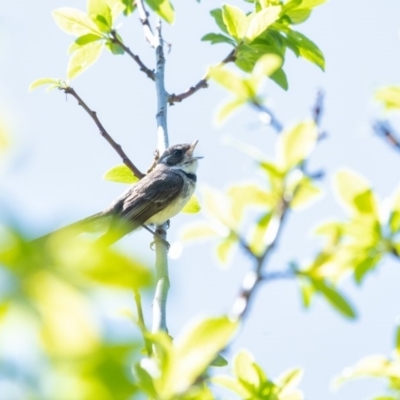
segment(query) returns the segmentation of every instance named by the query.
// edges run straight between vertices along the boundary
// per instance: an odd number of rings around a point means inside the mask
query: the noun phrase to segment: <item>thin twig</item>
[[[273,226],[273,235],[270,239],[264,251],[261,255],[257,255],[251,251],[251,248],[243,240],[239,240],[240,244],[246,252],[252,256],[254,264],[253,269],[247,272],[242,282],[238,295],[235,300],[230,314],[233,319],[241,320],[248,312],[251,300],[254,296],[256,289],[261,282],[265,282],[277,279],[287,279],[295,276],[292,270],[280,272],[273,272],[265,273],[265,267],[270,257],[277,245],[290,209],[290,204],[299,189],[299,184],[294,190],[290,199],[285,197],[285,190],[282,190],[282,195],[280,201],[277,205],[273,219],[268,228],[275,222]],[[314,119],[320,132],[320,125],[322,110],[322,105],[323,97],[321,92],[319,92],[313,114]],[[273,125],[279,133],[281,124],[275,124]],[[305,170],[306,160],[305,160],[299,168]],[[261,107],[265,110],[263,105],[255,104],[256,107]],[[393,252],[394,256],[397,253]],[[271,120],[274,119],[272,115]]]
[[[141,71],[145,73],[148,78],[154,81],[155,77],[154,76],[154,70],[152,70],[145,65],[140,58],[140,57],[132,52],[129,47],[126,46],[117,35],[116,31],[112,30],[114,31],[111,31],[111,38],[112,42],[116,44],[122,48],[139,66]]]
[[[149,21],[148,17],[149,15],[147,11],[144,6],[143,0],[136,0],[135,3],[137,7],[139,15],[139,17],[143,27],[144,35],[146,39],[153,48],[157,48],[157,36],[155,35],[154,34]]]
[[[142,307],[140,292],[136,289],[134,289],[134,297],[136,305],[137,313],[137,323],[142,334],[146,350],[148,356],[151,356],[152,352],[152,347],[151,343],[147,340],[146,336],[147,330],[145,323]]]
[[[263,104],[262,104],[257,101],[253,101],[251,104],[260,112],[268,117],[268,119],[267,123],[273,127],[277,133],[281,133],[283,129],[283,125],[277,118],[271,110]]]
[[[172,105],[177,102],[180,102],[189,97],[198,91],[203,88],[207,88],[208,86],[208,76],[206,75],[198,82],[193,86],[192,86],[184,92],[181,93],[177,95],[175,94],[170,94],[168,98],[168,102],[171,106]],[[233,49],[221,62],[219,65],[226,64],[230,62],[234,62],[236,58],[235,57],[235,49]]]
[[[388,121],[384,120],[378,120],[373,124],[373,128],[375,132],[378,136],[383,137],[389,144],[389,145],[398,150],[400,149],[400,142],[399,135],[390,124]]]
[[[132,172],[135,176],[141,179],[144,175],[132,162],[128,157],[119,144],[115,142],[105,129],[97,116],[97,113],[89,108],[89,107],[76,92],[73,88],[69,86],[61,89],[67,94],[72,95],[89,115],[93,120],[99,129],[100,133],[103,137],[113,148],[118,154],[121,158],[123,162]]]

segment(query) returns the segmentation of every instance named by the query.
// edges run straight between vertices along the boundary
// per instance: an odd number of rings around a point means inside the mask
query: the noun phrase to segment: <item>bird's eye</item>
[[[174,150],[173,153],[174,156],[180,156],[182,153],[182,151],[180,150]]]

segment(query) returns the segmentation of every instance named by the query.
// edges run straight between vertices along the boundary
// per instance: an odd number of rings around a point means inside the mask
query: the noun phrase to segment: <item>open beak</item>
[[[193,153],[198,142],[198,140],[197,140],[193,142],[190,147],[188,152],[192,159],[201,159],[204,157],[202,156],[193,156]]]

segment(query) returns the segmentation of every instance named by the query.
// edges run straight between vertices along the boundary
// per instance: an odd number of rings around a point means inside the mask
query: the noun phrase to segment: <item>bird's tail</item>
[[[72,236],[76,236],[83,233],[104,233],[109,229],[110,225],[110,215],[103,212],[100,212],[83,219],[63,227],[33,240],[35,242],[43,241],[47,239],[51,236],[57,234],[69,234]]]

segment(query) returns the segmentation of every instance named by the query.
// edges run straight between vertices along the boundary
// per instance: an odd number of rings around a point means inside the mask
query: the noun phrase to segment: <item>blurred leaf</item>
[[[145,0],[149,7],[168,23],[171,24],[174,22],[175,16],[174,10],[172,5],[169,0]]]
[[[239,98],[235,98],[221,106],[217,113],[216,119],[217,123],[221,123],[232,113],[246,102],[245,100]]]
[[[228,365],[228,361],[221,355],[219,353],[215,359],[214,359],[210,365],[214,367],[223,367]]]
[[[315,289],[325,297],[327,301],[343,315],[348,318],[353,319],[357,317],[356,313],[350,303],[345,299],[343,295],[338,292],[337,289],[320,279],[311,278],[311,281]]]
[[[258,372],[256,368],[255,369],[255,364],[253,356],[246,350],[241,350],[236,356],[234,360],[233,369],[234,367],[234,373],[239,380],[248,384],[256,388],[260,385],[260,379],[266,376],[260,377]]]
[[[235,44],[235,42],[230,38],[222,34],[216,33],[208,33],[201,38],[202,41],[208,41],[212,44],[223,43],[227,43],[234,46]]]
[[[113,167],[104,173],[103,178],[104,180],[116,182],[121,183],[131,184],[135,183],[139,180],[128,167],[124,164],[120,164],[118,165]]]
[[[84,46],[76,50],[75,51],[70,58],[67,69],[67,77],[71,80],[75,78],[83,72],[93,64],[100,56],[104,46],[104,43],[99,41],[95,41]]]
[[[283,8],[284,10],[284,14],[289,17],[292,24],[298,24],[303,22],[309,17],[311,13],[313,8],[326,2],[326,0],[303,0],[301,1],[292,1],[287,3],[288,4],[293,3],[297,3],[295,7],[291,8],[286,11],[285,8],[286,4]]]
[[[184,227],[182,231],[181,236],[182,240],[186,241],[200,239],[217,236],[218,234],[215,229],[212,228],[209,223],[201,221],[193,223]]]
[[[248,24],[248,20],[246,16],[243,11],[239,8],[232,5],[226,4],[222,6],[222,16],[223,22],[227,29],[229,34],[233,37],[238,41],[243,38],[247,29]]]
[[[397,233],[400,229],[400,189],[398,188],[394,193],[392,198],[391,205],[391,209],[389,219],[389,227],[392,234]]]
[[[266,76],[270,76],[279,69],[282,65],[283,61],[281,57],[275,54],[267,54],[260,57],[257,61],[254,67],[252,74],[252,78],[255,79],[256,84],[261,84],[261,78]]]
[[[211,382],[218,385],[223,387],[235,393],[242,399],[247,399],[249,394],[248,392],[239,381],[231,377],[222,375],[218,375],[211,378]]]
[[[306,121],[297,125],[293,128],[282,133],[279,138],[278,145],[278,153],[280,162],[285,171],[288,171],[306,159],[310,154],[314,148],[318,137],[317,129],[313,121]]]
[[[369,185],[366,180],[356,173],[349,170],[343,170],[336,174],[335,187],[339,198],[349,211],[353,213],[360,213],[364,215],[370,215],[378,218],[378,207],[376,198]]]
[[[229,255],[230,257],[231,253],[238,241],[236,236],[232,234],[230,234],[227,238],[223,239],[222,240],[217,246],[216,252],[217,254],[218,260],[223,264],[227,264],[229,260]]]
[[[120,2],[124,5],[124,9],[123,12],[125,16],[127,16],[131,14],[136,8],[135,0],[123,0]]]
[[[280,398],[284,397],[284,396],[288,395],[297,387],[301,380],[303,375],[303,371],[298,368],[294,369],[291,369],[285,372],[278,377],[276,381],[275,380],[276,385],[280,387],[280,393],[279,391]]]
[[[183,207],[182,212],[185,213],[193,214],[198,213],[201,209],[201,207],[198,199],[196,195],[194,193],[186,205]]]
[[[270,6],[250,16],[250,20],[249,20],[247,29],[245,33],[245,38],[251,42],[267,29],[267,28],[277,20],[281,11],[281,6]]]
[[[314,185],[313,181],[307,177],[303,177],[297,186],[297,190],[295,190],[294,196],[290,203],[290,207],[294,209],[301,208],[307,206],[318,198],[323,193],[318,187]]]
[[[208,318],[197,321],[187,326],[177,337],[174,341],[174,356],[171,360],[170,364],[166,365],[166,370],[161,378],[162,382],[162,389],[161,393],[167,398],[173,398],[173,396],[183,392],[193,384],[196,380],[206,369],[216,357],[221,350],[228,344],[238,327],[238,322],[232,322],[228,317],[219,317],[217,318]]]
[[[65,88],[68,86],[67,85],[63,80],[55,78],[40,78],[31,83],[29,87],[29,91],[32,91],[40,86],[46,85],[50,85],[54,87],[53,88],[57,87],[61,88]]]
[[[400,109],[400,86],[389,86],[378,89],[375,94],[376,99],[382,103],[383,103],[384,107],[389,110],[394,109]]]
[[[106,41],[105,45],[110,52],[115,55],[121,55],[125,53],[125,50],[118,44],[114,43],[110,40],[108,41]]]
[[[268,243],[266,236],[269,225],[273,216],[273,212],[270,212],[265,214],[259,219],[255,225],[248,244],[251,250],[255,255],[259,255],[263,254]]]
[[[394,348],[396,356],[397,359],[400,360],[400,326],[399,324],[396,328],[395,337],[395,348]]]
[[[239,184],[231,186],[228,190],[227,194],[231,198],[232,202],[232,215],[234,219],[238,222],[242,220],[243,214],[246,208],[250,207],[255,205],[260,207],[264,211],[269,209],[274,206],[274,196],[257,185],[257,184],[248,183],[244,184]]]
[[[54,10],[52,14],[55,21],[60,28],[65,32],[69,34],[74,35],[79,37],[84,35],[91,34],[102,36],[102,33],[97,26],[87,14],[79,10],[72,8],[59,8],[61,9]]]

